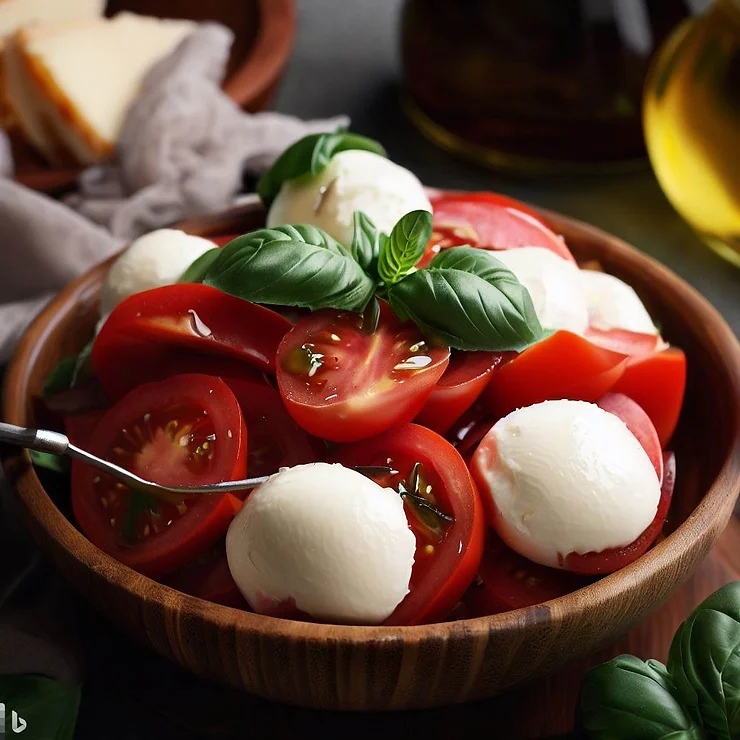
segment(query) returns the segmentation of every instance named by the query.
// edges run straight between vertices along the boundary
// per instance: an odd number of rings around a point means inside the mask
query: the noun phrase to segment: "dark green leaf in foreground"
[[[388,239],[387,235],[377,229],[367,215],[360,211],[355,211],[353,215],[353,239],[350,251],[352,256],[360,265],[365,272],[372,276],[376,276],[378,258],[382,248]]]
[[[41,451],[33,450],[29,450],[29,454],[34,465],[38,467],[62,474],[67,474],[69,471],[69,462],[68,458]]]
[[[221,248],[215,247],[204,253],[193,262],[185,271],[178,282],[181,283],[200,283],[221,252]]]
[[[405,214],[397,223],[380,251],[378,262],[378,275],[383,282],[389,286],[401,280],[419,262],[432,235],[432,214],[422,209]]]
[[[223,247],[203,279],[203,283],[230,294],[256,303],[304,307],[314,310],[326,308],[355,311],[362,311],[374,294],[375,283],[345,248],[325,232],[313,226],[299,225],[259,230],[237,238]]]
[[[79,355],[63,358],[52,371],[47,378],[42,391],[43,396],[47,398],[59,392],[76,387],[79,383],[92,375],[92,369],[90,363],[90,357],[94,340],[91,339],[82,349]]]

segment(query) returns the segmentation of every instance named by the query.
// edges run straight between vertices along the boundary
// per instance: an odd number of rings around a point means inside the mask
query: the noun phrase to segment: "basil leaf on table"
[[[259,230],[237,238],[222,248],[217,258],[209,268],[202,282],[230,294],[256,303],[304,307],[313,310],[324,308],[355,311],[362,311],[373,296],[376,285],[344,247],[320,229],[307,225],[298,225]]]
[[[341,130],[330,133],[312,134],[301,139],[283,152],[268,171],[260,179],[257,186],[257,191],[262,201],[268,206],[277,196],[284,182],[307,176],[316,176],[322,172],[336,153],[348,150],[363,150],[386,156],[385,149],[377,141]]]
[[[423,331],[434,335],[454,349],[496,351],[520,351],[542,337],[543,330],[537,317],[529,293],[510,270],[486,250],[464,246],[446,250],[437,255],[426,268],[417,270],[389,288],[388,299],[392,308],[401,319],[411,319]]]
[[[75,387],[83,380],[93,375],[90,363],[90,357],[94,339],[91,339],[83,348],[78,355],[63,358],[52,371],[46,380],[42,390],[43,397],[47,398],[58,393]]]
[[[373,275],[377,273],[377,262],[380,253],[388,239],[388,236],[376,228],[367,215],[360,211],[354,211],[353,216],[353,238],[350,253],[367,274]]]
[[[644,662],[631,655],[622,655],[590,670],[584,678],[580,696],[580,709],[583,726],[590,740],[706,740],[701,727],[684,708],[676,697],[675,688],[664,666],[655,660]]]
[[[674,637],[669,654],[668,667],[682,701],[703,725],[708,735],[722,740],[740,738],[740,583],[735,582],[721,588],[702,603],[681,626]]]
[[[80,700],[80,686],[63,683],[43,676],[33,675],[2,675],[0,679],[0,698],[5,705],[5,720],[8,738],[11,732],[19,734],[26,731],[23,737],[51,740],[73,740]]]
[[[218,257],[221,251],[219,247],[215,247],[207,251],[195,260],[191,264],[185,271],[178,281],[178,283],[200,283],[203,279],[212,265]]]
[[[408,274],[415,265],[419,262],[432,235],[432,215],[428,211],[417,210],[404,215],[397,223],[380,251],[378,262],[378,274],[381,280],[388,286],[398,282]]]

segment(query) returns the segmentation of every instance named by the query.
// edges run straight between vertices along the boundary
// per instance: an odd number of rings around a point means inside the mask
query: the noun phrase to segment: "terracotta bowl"
[[[599,260],[606,270],[632,283],[662,327],[667,338],[684,349],[690,361],[686,403],[674,444],[678,461],[678,487],[664,539],[634,564],[583,589],[544,604],[489,617],[416,627],[354,627],[311,624],[269,618],[205,602],[161,585],[125,567],[93,546],[58,509],[37,478],[26,454],[6,447],[1,451],[6,473],[17,491],[28,524],[38,542],[69,582],[112,622],[144,644],[195,673],[265,697],[311,707],[359,710],[429,707],[489,697],[534,676],[550,672],[616,638],[658,606],[691,574],[726,526],[740,486],[740,346],[719,314],[694,290],[661,265],[617,239],[587,225],[553,213],[543,213],[557,231],[563,234],[579,260]],[[47,373],[61,357],[81,348],[93,328],[97,295],[107,267],[102,264],[67,287],[37,318],[23,338],[8,371],[3,416],[9,422],[33,426],[35,401]],[[204,236],[249,231],[263,224],[264,210],[255,202],[221,214],[185,222],[184,229]]]
[[[262,110],[269,104],[290,53],[295,32],[295,0],[177,0],[108,0],[106,14],[110,16],[122,11],[169,18],[184,18],[199,21],[217,21],[235,32],[224,89],[242,108],[251,112]],[[80,170],[73,168],[52,168],[26,143],[13,135],[12,139],[16,168],[16,179],[31,188],[49,192],[56,192],[73,186]]]

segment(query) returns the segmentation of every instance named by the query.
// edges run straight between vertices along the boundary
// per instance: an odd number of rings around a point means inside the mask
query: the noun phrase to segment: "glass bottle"
[[[677,24],[686,18],[699,0],[406,0],[402,16],[401,37],[404,72],[404,104],[412,119],[425,134],[442,146],[498,168],[521,171],[594,169],[594,164],[618,167],[644,157],[641,117],[642,88],[651,54]]]
[[[650,158],[657,178],[672,204],[710,246],[725,257],[740,266],[740,0],[717,0],[705,14],[677,29],[657,58],[647,80],[644,107],[645,134]]]

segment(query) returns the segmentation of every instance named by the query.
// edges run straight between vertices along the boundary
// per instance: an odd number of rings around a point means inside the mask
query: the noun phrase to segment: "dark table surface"
[[[529,180],[506,177],[457,160],[426,142],[405,119],[398,102],[399,59],[396,27],[401,0],[299,0],[299,30],[293,57],[274,105],[278,110],[307,118],[346,113],[353,119],[352,129],[383,141],[393,159],[416,172],[428,186],[496,190],[589,221],[621,237],[667,264],[705,295],[740,334],[740,271],[724,262],[705,247],[668,204],[647,165],[644,170],[630,174],[570,179]],[[437,712],[375,717],[315,713],[286,708],[207,685],[155,656],[140,650],[106,625],[76,599],[43,563],[13,599],[53,626],[62,637],[55,661],[67,672],[80,671],[85,680],[77,739],[102,740],[280,737],[313,735],[419,733],[435,737],[460,737],[472,735],[474,728],[487,727],[487,734],[496,738],[495,706],[483,704]],[[0,541],[0,577],[35,553],[22,532],[13,523],[12,501],[5,499],[2,519],[8,531]]]

